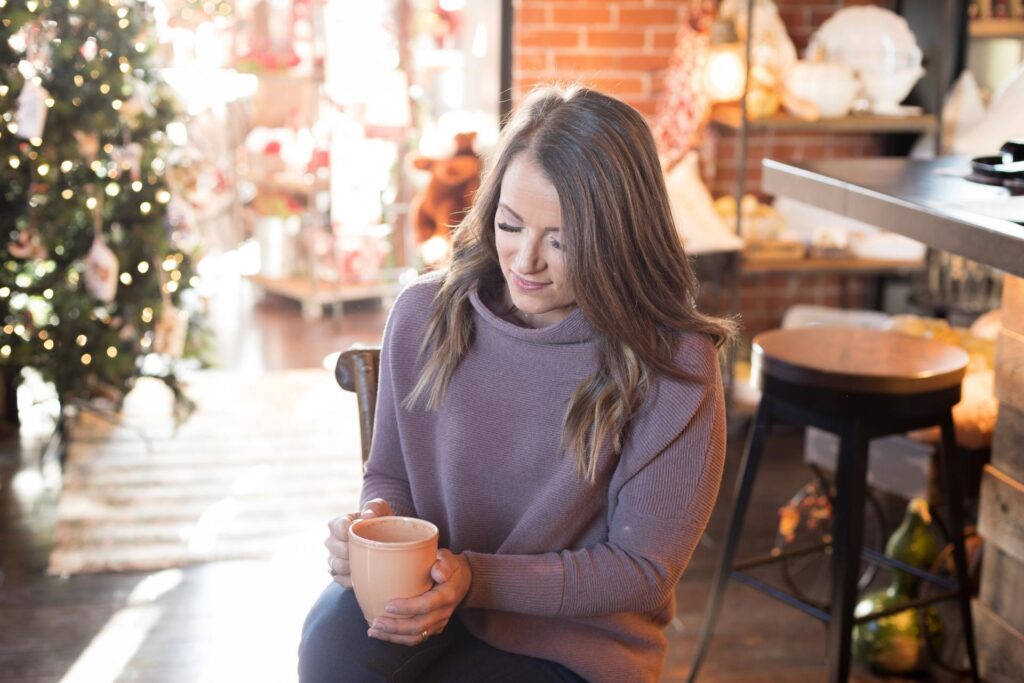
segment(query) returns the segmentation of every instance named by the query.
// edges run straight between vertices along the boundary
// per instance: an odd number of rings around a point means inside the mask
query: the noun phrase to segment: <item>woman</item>
[[[589,89],[548,87],[532,92],[507,126],[472,209],[457,231],[452,265],[446,273],[424,277],[401,293],[385,329],[374,440],[362,492],[362,510],[330,522],[330,571],[335,578],[307,618],[299,653],[302,681],[370,680],[658,681],[668,645],[663,630],[675,614],[674,590],[710,515],[721,477],[726,425],[715,347],[731,335],[731,325],[695,311],[696,282],[675,229],[652,136],[641,114],[619,101]],[[394,616],[366,626],[349,587],[347,527],[355,518],[391,514],[418,516],[439,526],[441,548],[431,574],[436,586],[423,596],[393,602]]]

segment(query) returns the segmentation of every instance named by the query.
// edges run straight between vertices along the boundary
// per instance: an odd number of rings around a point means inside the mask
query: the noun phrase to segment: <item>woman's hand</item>
[[[468,560],[445,549],[441,549],[431,570],[431,577],[436,583],[432,589],[417,597],[394,600],[388,603],[386,609],[390,616],[377,618],[368,632],[369,636],[394,643],[411,646],[419,645],[429,637],[443,631],[454,611],[463,600],[468,592],[472,581],[472,573]]]
[[[393,512],[389,504],[382,499],[377,498],[368,502],[361,513],[350,513],[332,520],[328,524],[330,533],[325,542],[325,547],[329,550],[328,566],[335,582],[346,588],[351,588],[352,584],[350,573],[348,539],[348,531],[352,522],[359,519],[366,519],[376,517],[391,516]]]

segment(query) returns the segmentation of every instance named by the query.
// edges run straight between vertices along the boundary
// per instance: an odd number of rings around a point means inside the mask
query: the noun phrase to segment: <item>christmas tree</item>
[[[193,355],[202,339],[186,295],[196,283],[186,239],[170,219],[168,124],[180,117],[172,95],[153,70],[153,10],[147,3],[134,0],[0,0],[0,316],[0,368],[8,379],[29,366],[54,384],[63,406],[107,400],[116,407],[141,375],[161,377],[174,392],[179,417],[191,407],[174,373],[180,357]]]

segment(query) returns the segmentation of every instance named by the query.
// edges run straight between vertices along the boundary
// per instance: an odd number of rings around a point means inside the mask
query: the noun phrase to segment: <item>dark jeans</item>
[[[380,682],[454,683],[463,682],[577,682],[585,680],[555,662],[506,652],[490,646],[472,635],[455,616],[442,633],[431,637],[421,645],[409,647],[367,637],[367,625],[352,592],[332,582],[324,591],[308,615],[303,628],[299,650],[299,678],[301,683]]]

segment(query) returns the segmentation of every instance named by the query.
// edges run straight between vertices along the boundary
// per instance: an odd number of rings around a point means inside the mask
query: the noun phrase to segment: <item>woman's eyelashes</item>
[[[498,228],[506,232],[513,233],[517,233],[521,232],[522,228],[518,226],[515,226],[502,222],[497,223]],[[553,236],[549,238],[550,245],[556,249],[561,250],[562,246],[561,242]]]

